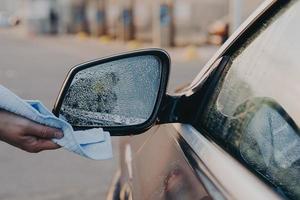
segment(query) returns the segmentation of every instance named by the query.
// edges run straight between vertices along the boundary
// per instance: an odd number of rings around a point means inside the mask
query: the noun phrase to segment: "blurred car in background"
[[[76,130],[97,127],[102,127],[113,136],[125,136],[120,145],[120,167],[106,199],[206,199],[300,199],[300,138],[299,131],[300,117],[299,62],[300,42],[299,38],[300,0],[291,1],[271,0],[265,2],[226,42],[189,85],[174,94],[166,94],[166,88],[171,60],[165,51],[157,49],[143,50],[84,63],[71,70],[64,84],[54,109],[55,114],[70,122]],[[105,97],[106,93],[113,94],[113,102],[97,99]],[[76,102],[70,104],[68,100],[76,96]],[[84,85],[80,83],[89,83],[89,91]],[[96,76],[102,82],[92,81]],[[113,85],[107,86],[112,80],[116,80]],[[113,79],[105,74],[114,74]],[[102,108],[95,111],[94,106]],[[71,120],[75,115],[76,121]]]

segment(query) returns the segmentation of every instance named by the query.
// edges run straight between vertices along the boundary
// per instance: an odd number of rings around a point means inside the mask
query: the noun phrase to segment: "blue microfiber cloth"
[[[102,128],[92,129],[87,130],[83,131],[74,131],[71,125],[65,121],[56,117],[39,101],[25,101],[20,98],[6,88],[0,85],[0,108],[5,110],[16,114],[31,120],[40,124],[60,129],[63,131],[64,135],[63,139],[53,139],[53,143],[54,142],[68,150],[75,153],[88,158],[96,160],[99,160],[112,158],[112,151],[111,138],[109,132],[105,132]]]

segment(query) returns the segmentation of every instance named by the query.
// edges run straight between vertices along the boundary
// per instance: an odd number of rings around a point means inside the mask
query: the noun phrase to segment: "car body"
[[[281,1],[269,0],[264,3],[227,41],[201,71],[189,86],[172,95],[177,100],[172,106],[173,111],[160,114],[173,119],[166,122],[162,121],[141,135],[123,137],[120,146],[120,169],[117,173],[110,190],[107,199],[283,199],[299,199],[300,176],[299,159],[298,155],[300,146],[298,129],[299,123],[299,102],[296,97],[300,97],[298,92],[299,80],[297,57],[300,51],[299,35],[300,31],[299,24],[295,23],[300,11],[299,1]],[[280,125],[287,131],[278,138],[274,135],[272,126]],[[260,130],[265,130],[264,121],[274,120],[268,124],[270,135],[266,135]],[[280,66],[287,67],[282,70]]]
[[[297,25],[300,17],[300,1],[269,0],[264,3],[227,41],[190,84],[173,94],[166,93],[170,64],[170,58],[166,51],[158,49],[149,49],[136,51],[87,62],[74,67],[69,73],[56,102],[53,113],[71,124],[75,130],[84,130],[92,128],[102,128],[113,136],[123,136],[120,146],[120,167],[106,199],[244,199],[300,199],[300,135],[299,76],[300,69],[298,60],[300,49],[299,41],[300,27]]]

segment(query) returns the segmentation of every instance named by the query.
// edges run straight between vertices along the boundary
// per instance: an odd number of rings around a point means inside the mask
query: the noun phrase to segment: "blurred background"
[[[76,33],[95,37],[104,36],[111,39],[118,39],[126,41],[134,40],[152,43],[156,45],[165,46],[202,45],[209,43],[219,44],[227,38],[229,33],[235,30],[259,4],[263,0],[158,0],[57,0],[1,0],[0,5],[0,26],[13,26],[21,23],[26,27],[26,31],[31,34],[57,34]],[[221,36],[224,38],[210,37],[213,35],[217,36]]]
[[[4,85],[25,99],[40,99],[51,110],[67,71],[74,65],[93,59],[126,51],[150,47],[159,47],[164,48],[170,53],[172,61],[171,74],[168,89],[171,92],[193,80],[205,63],[216,51],[220,46],[263,0],[0,0],[0,84]],[[91,161],[61,150],[30,154],[21,151],[4,143],[0,143],[0,199],[9,200],[29,199],[33,200],[90,199],[104,199],[113,176],[118,167],[118,146],[119,138],[113,137],[114,159],[106,161]]]

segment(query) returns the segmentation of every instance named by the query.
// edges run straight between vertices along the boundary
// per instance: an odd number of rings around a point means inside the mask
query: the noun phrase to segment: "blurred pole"
[[[73,0],[59,0],[58,3],[58,9],[60,21],[59,24],[59,33],[68,33],[72,32],[72,26],[74,23],[72,16],[72,6],[71,1]]]
[[[133,11],[134,4],[134,0],[123,0],[122,4],[121,5],[121,10],[119,18],[120,22],[119,34],[118,35],[121,40],[125,41],[129,41],[135,39],[134,17],[134,9]]]
[[[242,22],[243,10],[244,0],[231,0],[230,3],[229,14],[230,12],[230,34],[231,34],[240,26]]]
[[[105,0],[89,0],[87,10],[88,20],[89,32],[94,36],[98,36],[106,34],[106,21]]]
[[[167,47],[174,46],[174,35],[175,37],[174,30],[174,20],[173,11],[174,7],[173,2],[172,0],[160,0],[158,4],[154,3],[154,8],[153,13],[154,11],[153,30],[153,40],[155,44],[160,46],[163,47]]]
[[[107,34],[107,19],[106,4],[106,0],[99,0],[98,4],[97,17],[96,16],[98,27],[98,35],[103,35]]]
[[[49,17],[48,16],[49,20],[49,25],[50,25],[49,29],[49,33],[54,35],[57,34],[58,34],[60,19],[57,8],[58,7],[57,2],[56,0],[51,0],[50,4]]]
[[[120,23],[120,19],[119,21],[120,15],[120,5],[119,0],[106,0],[105,4],[106,8],[106,34],[107,34],[114,38],[117,38],[119,33]]]
[[[72,18],[74,21],[72,29],[72,32],[78,33],[79,32],[87,32],[87,24],[86,7],[86,1],[82,0],[75,0],[73,1],[72,2]]]

